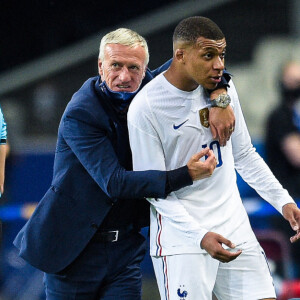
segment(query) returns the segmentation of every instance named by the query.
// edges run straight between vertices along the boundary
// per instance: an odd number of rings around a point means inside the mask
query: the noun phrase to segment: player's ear
[[[175,50],[175,53],[174,58],[179,62],[184,63],[185,57],[185,50],[181,48],[179,48]]]

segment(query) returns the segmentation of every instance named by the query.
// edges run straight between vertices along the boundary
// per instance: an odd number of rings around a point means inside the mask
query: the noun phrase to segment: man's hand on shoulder
[[[209,117],[209,121],[212,134],[214,139],[218,139],[221,146],[225,146],[230,137],[234,130],[235,126],[235,118],[234,113],[232,108],[229,104],[226,108],[212,107],[210,108]],[[221,94],[227,94],[226,88],[221,88],[211,92],[210,97],[211,100],[215,99]]]

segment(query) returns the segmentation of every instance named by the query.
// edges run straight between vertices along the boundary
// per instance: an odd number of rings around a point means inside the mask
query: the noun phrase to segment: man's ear
[[[101,60],[99,58],[98,60],[98,71],[100,76],[102,77],[103,75],[103,64]]]
[[[148,67],[148,66],[147,64],[144,68],[142,79],[144,79],[146,72],[146,71]]]
[[[174,58],[179,62],[184,63],[185,61],[185,50],[181,48],[179,48],[175,50],[175,53]]]

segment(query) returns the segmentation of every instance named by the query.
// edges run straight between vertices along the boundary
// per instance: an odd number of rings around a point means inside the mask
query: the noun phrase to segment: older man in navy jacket
[[[149,217],[148,203],[142,197],[154,197],[164,198],[170,192],[191,184],[195,180],[210,176],[215,168],[215,159],[210,149],[205,149],[191,158],[187,166],[167,172],[153,170],[141,172],[133,172],[128,137],[126,113],[131,100],[140,87],[160,72],[168,67],[169,63],[153,72],[146,69],[149,57],[147,45],[144,39],[136,33],[127,29],[119,29],[104,36],[100,44],[99,69],[100,76],[88,79],[78,91],[74,94],[63,115],[59,126],[52,184],[40,202],[31,218],[20,231],[14,242],[22,257],[35,267],[45,272],[45,284],[47,299],[87,299],[115,299],[130,300],[141,299],[141,277],[140,264],[144,256],[146,247],[145,239],[140,233],[141,227],[148,225]],[[225,141],[230,135],[229,128],[235,124],[231,109],[216,109],[213,115],[220,123],[216,125],[216,129]],[[224,76],[220,86],[226,86],[227,82]],[[203,156],[209,157],[203,163],[199,159]]]

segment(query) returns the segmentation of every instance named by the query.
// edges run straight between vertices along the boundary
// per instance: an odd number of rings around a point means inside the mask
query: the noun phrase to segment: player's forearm
[[[155,208],[158,213],[163,217],[168,219],[168,223],[177,230],[186,236],[191,239],[191,240],[196,246],[200,247],[200,244],[204,236],[208,231],[207,229],[201,227],[199,223],[190,215],[182,204],[177,198],[173,192],[172,194],[165,199],[157,199],[149,198],[147,199]]]
[[[275,177],[267,165],[259,155],[254,149],[249,151],[249,155],[245,156],[239,163],[236,167],[237,170],[241,176],[252,188],[256,190],[259,195],[273,206],[282,214],[282,208],[285,204],[290,203],[294,203],[294,200],[290,196],[286,190],[282,188],[282,186]]]
[[[240,106],[237,95],[232,97],[234,104],[234,110],[236,118],[236,129],[232,137],[232,146],[235,164],[236,169],[243,179],[246,182],[254,189],[256,190],[259,195],[273,206],[277,210],[282,214],[282,208],[285,204],[294,202],[286,190],[284,190],[267,165],[261,157],[255,150],[251,142],[251,140]]]

